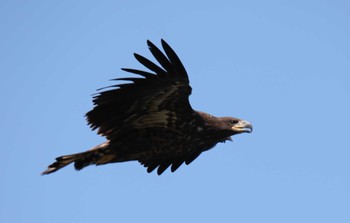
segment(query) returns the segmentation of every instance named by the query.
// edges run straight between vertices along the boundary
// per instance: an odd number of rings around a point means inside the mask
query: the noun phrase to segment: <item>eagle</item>
[[[149,173],[157,169],[157,174],[161,175],[169,166],[173,173],[184,163],[188,165],[202,153],[212,148],[217,144],[228,140],[232,141],[231,136],[239,134],[252,132],[252,124],[242,119],[231,117],[218,117],[202,112],[194,110],[189,103],[189,97],[192,91],[187,73],[180,59],[171,47],[162,38],[161,43],[164,53],[148,40],[147,45],[154,58],[158,61],[159,65],[138,54],[134,53],[136,60],[150,70],[146,71],[136,69],[122,68],[122,70],[139,76],[112,79],[119,84],[97,90],[100,92],[93,96],[93,109],[86,114],[87,121],[91,128],[107,139],[107,141],[84,152],[57,157],[55,162],[48,166],[43,175],[52,173],[72,163],[77,171],[91,165],[99,165],[130,161],[137,161],[145,167]]]

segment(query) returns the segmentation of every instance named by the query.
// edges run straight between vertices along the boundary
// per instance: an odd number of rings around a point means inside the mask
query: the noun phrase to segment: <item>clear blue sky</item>
[[[350,111],[350,26],[349,1],[196,1],[68,1],[13,1],[1,0],[0,5],[0,85],[1,117],[0,134],[1,148],[0,177],[0,222],[46,223],[67,222],[211,222],[269,223],[350,222],[350,145],[349,141]],[[133,51],[150,57],[146,44],[148,38],[159,46],[161,37],[170,43],[181,58],[188,72],[193,90],[190,100],[194,108],[219,116],[234,116],[251,121],[254,126],[254,133],[236,136],[233,142],[222,144],[203,154],[189,166],[183,166],[175,173],[166,172],[160,177],[153,173],[148,175],[144,168],[135,162],[86,168],[78,173],[70,166],[48,177],[39,175],[57,156],[86,150],[105,140],[89,129],[83,115],[92,108],[91,96],[97,88],[110,85],[109,79],[126,76],[121,67],[142,68],[132,56]]]

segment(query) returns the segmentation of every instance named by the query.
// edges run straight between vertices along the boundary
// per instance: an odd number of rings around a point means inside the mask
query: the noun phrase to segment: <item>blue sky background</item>
[[[0,222],[198,222],[266,222],[270,223],[307,222],[350,222],[350,145],[349,141],[350,111],[350,28],[349,1],[183,1],[67,1],[13,1],[1,0],[0,5],[0,85],[1,117],[0,134],[1,148],[0,177]],[[251,121],[254,126],[254,133],[236,136],[233,142],[222,144],[203,154],[189,166],[183,166],[173,174],[167,171],[160,177],[155,173],[147,174],[144,168],[135,162],[86,168],[78,173],[70,166],[48,177],[39,175],[57,156],[83,151],[104,141],[86,126],[84,114],[92,108],[91,96],[97,88],[110,85],[109,79],[129,75],[120,70],[121,67],[142,68],[132,56],[134,52],[150,57],[146,44],[148,38],[159,46],[162,37],[177,51],[188,72],[193,90],[190,100],[194,108],[219,116],[235,116]]]

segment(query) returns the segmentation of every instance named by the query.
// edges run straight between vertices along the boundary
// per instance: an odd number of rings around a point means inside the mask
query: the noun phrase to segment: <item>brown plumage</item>
[[[232,135],[252,131],[252,125],[246,121],[231,117],[224,117],[220,118],[201,112],[193,110],[188,99],[191,92],[187,73],[179,58],[172,49],[165,41],[161,40],[165,55],[152,42],[147,41],[148,47],[160,66],[137,54],[134,54],[135,58],[152,72],[123,68],[124,71],[140,75],[141,77],[118,78],[117,81],[125,81],[97,94],[93,100],[94,108],[86,114],[87,120],[93,130],[98,129],[98,134],[106,137],[108,141],[85,152],[58,157],[43,174],[49,174],[73,162],[76,169],[79,170],[91,164],[100,165],[109,163],[131,161],[139,161],[150,172],[156,169],[160,176],[170,165],[172,173],[184,163],[189,164],[203,152],[210,149],[220,142],[230,140]]]

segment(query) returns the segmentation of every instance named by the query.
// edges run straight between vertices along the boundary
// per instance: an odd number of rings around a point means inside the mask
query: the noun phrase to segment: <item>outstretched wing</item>
[[[179,58],[170,46],[163,40],[161,41],[165,54],[160,51],[152,42],[146,41],[151,52],[160,65],[159,66],[142,56],[134,53],[135,58],[143,65],[150,70],[150,72],[127,68],[123,68],[124,71],[139,75],[140,77],[117,78],[113,80],[122,81],[128,81],[128,83],[123,83],[107,87],[112,89],[101,92],[94,96],[93,102],[95,106],[91,111],[86,114],[87,120],[92,129],[98,129],[98,133],[112,140],[124,133],[134,129],[142,128],[163,127],[170,128],[175,125],[175,122],[185,116],[192,114],[193,111],[189,103],[188,97],[191,93],[191,89],[186,71]]]

